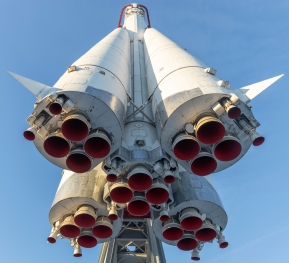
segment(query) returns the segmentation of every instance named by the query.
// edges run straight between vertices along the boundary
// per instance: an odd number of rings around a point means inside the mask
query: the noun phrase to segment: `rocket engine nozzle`
[[[108,238],[112,235],[113,231],[113,227],[110,220],[106,217],[105,216],[102,216],[98,217],[95,224],[92,229],[92,232],[95,237],[104,239]]]
[[[49,107],[49,111],[54,115],[58,115],[62,112],[62,108],[64,101],[64,99],[60,97],[58,97],[55,101],[51,103]]]
[[[107,135],[104,132],[98,131],[89,135],[86,140],[84,144],[84,149],[86,153],[90,156],[94,158],[103,158],[109,154],[111,146],[111,142]]]
[[[28,128],[25,132],[24,130],[23,135],[26,140],[33,141],[35,138],[36,131],[34,127],[32,127]]]
[[[199,251],[196,249],[195,248],[192,252],[191,257],[191,259],[195,261],[199,261],[200,260]]]
[[[145,198],[144,193],[139,192],[135,192],[134,195],[133,199],[128,203],[127,208],[128,212],[132,215],[137,216],[143,216],[149,213],[150,209],[150,205],[148,203]]]
[[[79,207],[77,211],[74,215],[74,222],[80,227],[85,228],[89,228],[93,226],[95,224],[97,215],[96,216],[95,210],[92,206],[86,205],[82,205],[84,206]]]
[[[191,171],[195,174],[199,176],[204,176],[208,175],[212,173],[216,170],[217,166],[217,161],[216,161],[211,153],[204,151],[202,151],[191,163]]]
[[[170,184],[174,182],[175,181],[175,177],[173,173],[169,170],[166,170],[163,176],[164,182],[168,184]]]
[[[206,242],[212,240],[216,237],[217,233],[214,226],[212,225],[211,220],[207,219],[206,219],[203,224],[201,228],[200,228],[195,232],[195,236],[199,241]]]
[[[252,142],[253,146],[260,146],[265,141],[265,137],[261,136],[260,134],[253,130],[250,133],[250,138]]]
[[[177,247],[181,250],[187,251],[192,250],[198,247],[198,242],[194,237],[192,234],[185,233],[181,239],[177,242]]]
[[[80,244],[76,244],[74,247],[74,252],[73,256],[76,257],[81,257],[82,255],[82,250],[80,246],[78,245]]]
[[[120,179],[110,187],[110,196],[113,201],[117,203],[128,203],[133,197],[133,192],[127,183],[128,182],[124,179]]]
[[[167,222],[170,218],[170,217],[167,211],[165,210],[164,210],[160,212],[160,214],[159,218],[161,222]]]
[[[161,204],[165,202],[169,199],[169,190],[168,188],[161,179],[157,178],[159,179],[154,179],[153,182],[152,186],[147,190],[146,191],[145,196],[146,194],[146,199],[152,204]]]
[[[182,238],[184,234],[184,232],[180,225],[178,220],[176,219],[171,219],[164,223],[164,225],[162,229],[163,233],[163,237],[168,240],[173,241],[178,240]]]
[[[193,231],[200,228],[201,227],[203,223],[201,215],[199,214],[197,209],[193,208],[185,208],[181,213],[180,220],[182,228],[188,231]]]
[[[61,224],[60,227],[60,231],[61,235],[62,235],[68,238],[76,238],[80,233],[80,228],[74,223],[74,219],[73,215],[69,215],[71,216],[67,216]]]
[[[227,114],[230,119],[234,119],[238,118],[241,114],[241,109],[238,107],[232,104],[229,100],[225,99],[222,102],[223,105]]]
[[[223,249],[227,247],[228,247],[229,243],[225,240],[225,238],[221,233],[218,237],[218,239],[219,247]]]
[[[69,140],[77,142],[82,141],[87,137],[89,132],[90,126],[90,124],[84,116],[80,114],[74,114],[67,116],[64,120],[61,128],[63,135]]]
[[[185,134],[186,133],[180,133],[175,139],[172,145],[172,147],[174,154],[178,159],[183,160],[188,160],[192,159],[196,157],[200,151],[200,146],[198,142],[194,136]]]
[[[199,141],[204,144],[213,144],[218,142],[223,138],[225,134],[225,130],[224,126],[220,120],[214,117],[210,116],[208,116],[201,118],[197,123],[195,128],[196,132],[196,136]]]
[[[53,157],[57,158],[61,158],[66,156],[69,152],[71,147],[71,143],[64,137],[60,131],[57,131],[57,132],[49,134],[45,140],[43,146],[46,153]]]
[[[242,146],[237,138],[236,138],[232,136],[225,136],[222,140],[214,145],[213,150],[215,156],[218,160],[223,161],[229,161],[233,160],[239,156],[242,150]]]
[[[152,184],[153,179],[151,174],[145,167],[141,166],[136,166],[128,175],[127,177],[129,186],[133,189],[137,191],[144,191],[148,189]]]
[[[84,228],[81,232],[80,236],[77,239],[78,244],[83,247],[87,248],[91,248],[96,246],[98,242],[97,241],[97,240],[92,234],[90,229],[86,229]]]
[[[107,181],[112,182],[116,182],[118,177],[118,173],[113,169],[111,169],[108,173],[106,177]]]
[[[78,147],[76,148],[70,152],[66,160],[66,164],[69,169],[77,173],[84,173],[90,170],[91,168],[92,163],[91,158],[80,148]]]
[[[112,221],[114,221],[118,219],[118,215],[115,204],[111,206],[109,210],[108,219]]]

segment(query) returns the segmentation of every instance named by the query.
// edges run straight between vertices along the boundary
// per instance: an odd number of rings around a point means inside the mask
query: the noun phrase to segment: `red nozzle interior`
[[[130,201],[133,197],[133,193],[128,187],[122,186],[121,186],[113,188],[110,192],[110,196],[113,201],[117,203],[126,203]]]
[[[59,115],[62,111],[62,106],[58,103],[54,103],[56,102],[52,103],[51,103],[49,107],[49,111],[54,115]]]
[[[88,126],[82,121],[78,119],[67,119],[62,125],[61,129],[64,136],[68,139],[72,141],[76,141],[76,142],[84,140],[88,135],[89,131]]]
[[[81,257],[83,255],[81,253],[77,253],[72,256],[76,257]]]
[[[263,145],[263,143],[265,140],[266,139],[262,136],[261,136],[257,138],[253,141],[253,145],[256,146],[260,146],[262,143]]]
[[[239,108],[235,106],[231,107],[228,111],[227,114],[230,119],[234,119],[238,118],[241,114],[241,112],[240,108]]]
[[[181,250],[187,251],[195,249],[198,245],[198,243],[195,239],[191,238],[183,238],[185,239],[181,239],[177,244],[177,247]]]
[[[193,231],[200,228],[201,227],[203,222],[202,223],[202,219],[194,216],[190,216],[185,218],[181,221],[181,225],[184,229],[189,231]]]
[[[74,220],[75,224],[79,226],[80,227],[84,228],[88,228],[92,227],[95,223],[96,222],[95,218],[91,215],[83,213],[75,216],[74,215]]]
[[[48,242],[52,244],[56,243],[56,239],[52,237],[48,237],[47,240]]]
[[[215,238],[216,236],[216,231],[214,229],[208,228],[204,228],[199,230],[195,233],[195,237],[200,241],[206,242],[211,240]]]
[[[111,174],[107,174],[106,178],[107,180],[107,181],[111,182],[115,182],[117,179],[117,175],[112,173]]]
[[[225,132],[225,128],[224,128],[223,124],[217,121],[211,121],[205,123],[199,127],[196,134],[199,141],[205,144],[212,144],[216,143],[221,140],[224,136]]]
[[[110,153],[110,144],[104,139],[100,137],[91,137],[85,142],[84,147],[85,152],[89,155],[94,158],[103,158]]]
[[[182,229],[178,227],[169,227],[163,231],[163,237],[168,240],[172,241],[181,239],[182,238],[184,233]]]
[[[150,210],[150,206],[147,202],[140,200],[134,200],[136,201],[132,201],[129,203],[127,208],[129,213],[136,216],[142,216],[147,214]]]
[[[80,236],[77,240],[78,244],[83,247],[87,248],[91,248],[96,246],[97,244],[97,239],[95,237],[87,235],[82,235],[84,236]]]
[[[194,140],[189,139],[185,139],[180,141],[174,146],[174,147],[173,151],[175,156],[179,159],[182,160],[190,160],[196,157],[198,154],[200,150],[200,146],[198,142]]]
[[[68,142],[64,139],[60,137],[56,136],[52,136],[48,138],[47,138],[44,143],[44,149],[46,152],[48,154],[53,157],[57,158],[61,158],[66,156],[69,152],[70,150],[70,146]]]
[[[199,176],[204,176],[208,175],[212,173],[216,170],[217,166],[217,162],[216,161],[213,157],[207,156],[200,156],[193,161],[191,165],[191,169],[193,173]]]
[[[137,191],[144,191],[149,188],[152,184],[152,178],[148,175],[144,173],[136,173],[132,175],[131,175],[129,179],[128,178],[128,183],[131,188]]]
[[[112,221],[114,221],[118,219],[118,215],[116,214],[110,214],[109,216],[108,214],[108,219]]]
[[[171,218],[167,215],[163,215],[159,217],[160,221],[162,222],[166,222]]]
[[[107,226],[103,225],[99,225],[95,226],[92,230],[93,235],[97,237],[98,238],[109,238],[112,234],[113,232],[111,228]]]
[[[242,150],[242,146],[241,145],[238,141],[232,140],[224,140],[217,145],[214,150],[214,154],[217,159],[221,161],[229,161],[233,160],[238,157]]]
[[[150,203],[155,204],[161,204],[167,201],[169,197],[169,194],[167,190],[163,188],[157,187],[155,187],[147,191],[146,196],[146,198]]]
[[[60,228],[60,233],[64,236],[68,238],[74,238],[78,236],[79,236],[80,232],[80,230],[77,226],[73,225],[65,225]]]
[[[66,163],[67,167],[72,171],[78,173],[83,173],[89,171],[91,167],[91,162],[89,158],[83,154],[79,153],[74,153],[76,154],[72,154],[67,158]]]
[[[33,141],[35,138],[35,134],[32,132],[27,130],[23,132],[23,136],[26,137],[24,138],[30,141]]]
[[[228,247],[229,243],[228,242],[224,242],[220,244],[219,243],[219,247],[223,249],[227,247]]]
[[[165,183],[170,184],[174,182],[175,181],[175,177],[172,175],[168,175],[164,177],[164,179]]]
[[[195,261],[199,261],[201,259],[198,257],[192,257],[191,259]]]

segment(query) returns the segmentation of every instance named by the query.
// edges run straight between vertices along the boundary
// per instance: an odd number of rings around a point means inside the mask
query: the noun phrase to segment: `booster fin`
[[[270,86],[284,75],[284,74],[277,76],[266,80],[249,85],[239,89],[234,90],[233,93],[235,93],[243,102],[247,103],[249,102]]]
[[[27,78],[11,72],[7,71],[8,73],[25,87],[34,95],[36,96],[38,100],[40,100],[44,98],[45,96],[54,91],[60,90],[56,88],[54,88]]]

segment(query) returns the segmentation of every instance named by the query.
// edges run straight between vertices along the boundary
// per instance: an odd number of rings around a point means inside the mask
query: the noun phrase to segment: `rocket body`
[[[252,146],[260,146],[265,139],[255,131],[260,125],[254,116],[248,102],[282,76],[276,77],[244,88],[232,90],[229,82],[218,77],[215,70],[209,67],[155,29],[150,27],[148,12],[144,6],[131,3],[125,10],[124,24],[110,33],[70,66],[52,88],[42,84],[11,73],[14,77],[38,98],[32,113],[27,120],[30,126],[24,133],[25,138],[34,142],[37,149],[46,159],[65,170],[50,211],[49,218],[52,228],[48,241],[54,244],[58,235],[69,239],[77,257],[82,254],[80,246],[89,248],[116,237],[120,231],[123,218],[129,216],[151,218],[154,232],[160,240],[183,250],[193,250],[193,258],[199,259],[199,252],[205,243],[217,239],[222,249],[229,245],[222,234],[227,224],[227,215],[209,175],[224,170],[240,160]]]

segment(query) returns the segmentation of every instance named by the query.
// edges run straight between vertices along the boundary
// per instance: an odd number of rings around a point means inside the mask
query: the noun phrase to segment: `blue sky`
[[[211,0],[155,1],[145,0],[140,2],[148,7],[152,25],[211,67],[217,69],[218,76],[231,82],[232,89],[239,88],[284,73],[284,77],[251,102],[254,115],[262,126],[257,130],[267,138],[262,146],[250,149],[243,159],[232,167],[213,176],[217,188],[229,218],[228,225],[224,233],[230,244],[226,250],[219,249],[216,243],[206,245],[201,253],[201,262],[212,263],[270,262],[289,263],[289,157],[288,123],[289,69],[289,0],[257,0],[245,1]],[[36,98],[5,72],[8,70],[49,85],[53,85],[70,64],[116,27],[121,8],[129,2],[123,1],[74,0],[50,1],[25,0],[1,0],[0,5],[0,65],[1,95],[0,112],[1,120],[0,191],[1,209],[0,224],[2,228],[0,240],[1,262],[26,263],[43,262],[97,262],[100,246],[93,249],[85,249],[82,258],[72,258],[72,249],[66,240],[58,240],[57,245],[46,244],[46,238],[50,231],[48,213],[61,176],[61,169],[51,164],[40,155],[32,144],[23,139],[22,132],[27,128],[26,119],[32,110]],[[164,245],[168,263],[181,262],[191,262],[189,252],[181,252],[177,248]]]

